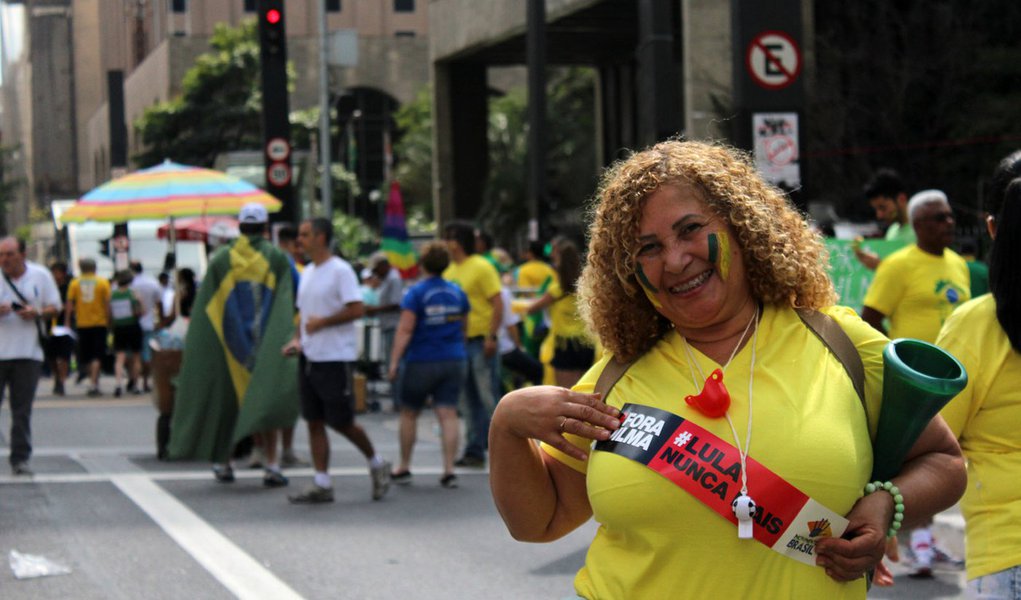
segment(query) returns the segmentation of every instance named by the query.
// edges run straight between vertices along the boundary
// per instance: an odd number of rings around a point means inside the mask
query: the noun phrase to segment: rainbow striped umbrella
[[[134,172],[101,185],[81,197],[78,202],[61,215],[61,220],[67,222],[99,221],[120,222],[138,219],[152,219],[212,215],[236,215],[243,205],[253,202],[262,203],[270,213],[280,210],[281,202],[266,192],[247,182],[218,171],[179,164],[167,160],[159,165]]]

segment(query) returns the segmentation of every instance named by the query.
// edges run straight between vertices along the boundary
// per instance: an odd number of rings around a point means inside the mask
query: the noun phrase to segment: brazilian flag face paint
[[[658,289],[654,286],[652,284],[647,277],[640,262],[636,266],[636,275],[644,293],[654,307],[658,309],[662,307],[662,305],[656,296]]]
[[[726,280],[729,274],[730,264],[730,249],[729,238],[725,232],[711,233],[708,236],[709,261],[716,266],[719,273],[722,279]]]

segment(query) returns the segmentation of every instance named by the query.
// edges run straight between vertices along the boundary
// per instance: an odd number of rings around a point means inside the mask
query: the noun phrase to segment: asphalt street
[[[33,413],[34,478],[9,476],[5,466],[0,475],[0,548],[8,558],[12,551],[45,558],[70,569],[68,574],[17,580],[12,568],[0,568],[0,597],[9,600],[52,598],[102,599],[113,598],[488,598],[562,598],[573,594],[572,581],[596,528],[591,522],[565,538],[550,544],[525,544],[511,540],[492,504],[486,470],[461,469],[457,490],[439,487],[440,461],[436,422],[430,413],[421,417],[411,485],[394,487],[382,501],[372,502],[365,459],[344,439],[331,434],[335,503],[315,506],[290,505],[285,498],[311,482],[312,469],[289,469],[290,487],[264,490],[260,470],[238,469],[238,481],[229,485],[215,483],[207,464],[158,461],[155,456],[155,410],[148,395],[118,398],[85,399],[83,387],[69,386],[67,398],[49,396],[50,381],[43,380]],[[963,572],[938,569],[934,580],[909,580],[904,567],[895,566],[896,586],[871,591],[874,598],[962,598]],[[397,457],[397,416],[384,411],[358,417],[383,456]],[[937,519],[939,542],[953,552],[963,554],[959,515],[952,511]],[[0,411],[0,451],[5,458],[10,422],[6,405]],[[299,454],[308,457],[307,438],[300,422],[294,443]]]

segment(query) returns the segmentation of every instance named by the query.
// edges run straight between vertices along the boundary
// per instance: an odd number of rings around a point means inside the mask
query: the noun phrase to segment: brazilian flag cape
[[[292,426],[298,417],[297,363],[295,358],[282,356],[281,349],[292,338],[294,330],[294,309],[291,267],[286,255],[260,236],[242,236],[215,254],[199,289],[185,341],[182,366],[178,377],[168,450],[170,458],[225,462],[234,444],[252,433]]]

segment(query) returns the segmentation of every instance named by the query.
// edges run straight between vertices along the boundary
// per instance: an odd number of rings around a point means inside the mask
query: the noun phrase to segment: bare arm
[[[534,542],[555,540],[575,529],[591,516],[584,475],[559,462],[541,450],[533,440],[544,441],[575,458],[586,460],[587,452],[569,443],[562,434],[566,432],[597,440],[607,439],[612,431],[619,427],[618,411],[601,402],[598,395],[581,393],[551,386],[537,386],[511,392],[498,403],[490,428],[490,482],[495,503],[510,533],[515,539]]]
[[[553,296],[549,292],[543,293],[545,294],[530,304],[526,310],[527,314],[533,314],[543,310],[554,302]]]
[[[965,463],[959,446],[951,431],[939,415],[933,418],[912,447],[899,474],[890,481],[899,488],[904,500],[904,529],[924,522],[934,514],[951,506],[962,496],[966,485]],[[886,544],[885,536],[894,513],[894,502],[890,493],[876,492],[865,496],[858,501],[847,516],[850,522],[843,538],[830,538],[818,541],[818,563],[826,568],[829,575],[840,582],[858,578],[866,570],[875,566],[881,561]]]
[[[411,339],[417,322],[417,317],[413,311],[405,309],[401,313],[400,319],[395,334],[393,346],[389,363],[388,376],[391,380],[396,379],[400,359],[404,354]]]
[[[865,306],[862,313],[862,319],[865,321],[878,331],[886,336],[886,332],[882,322],[886,315],[875,309],[869,306]]]
[[[363,317],[365,313],[365,309],[364,304],[360,301],[346,303],[341,310],[331,315],[323,317],[309,317],[305,325],[307,333],[311,334],[324,328],[343,324],[354,320]]]
[[[501,294],[497,293],[489,299],[492,309],[492,314],[487,335],[484,342],[484,355],[489,358],[496,354],[497,347],[497,337],[503,321],[503,300]]]

